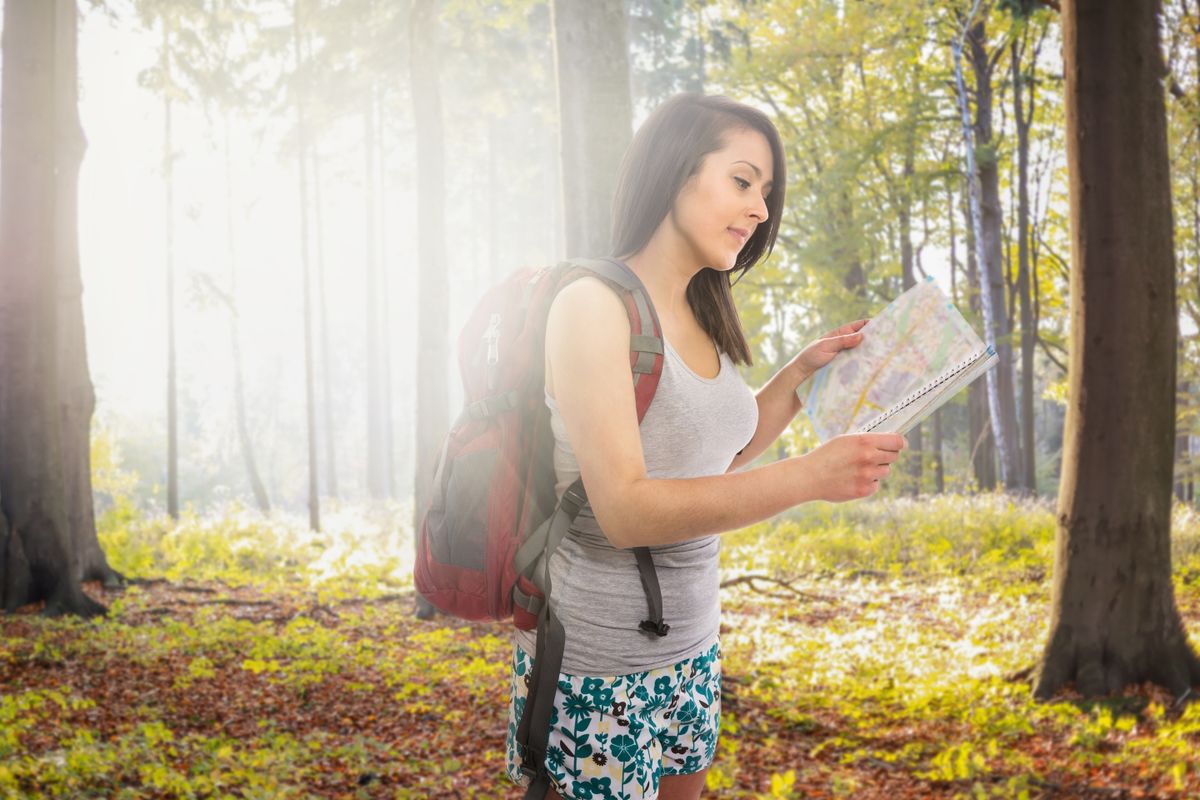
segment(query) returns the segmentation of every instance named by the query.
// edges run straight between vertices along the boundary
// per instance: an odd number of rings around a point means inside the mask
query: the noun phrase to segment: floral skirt
[[[552,713],[546,763],[553,785],[563,798],[613,798],[628,800],[657,797],[660,776],[697,773],[711,764],[715,751],[720,719],[720,642],[696,656],[662,668],[613,677],[576,676],[560,672]],[[533,658],[514,642],[507,742],[507,770],[511,781],[526,786],[530,780],[520,772],[521,757],[515,735],[525,705]]]

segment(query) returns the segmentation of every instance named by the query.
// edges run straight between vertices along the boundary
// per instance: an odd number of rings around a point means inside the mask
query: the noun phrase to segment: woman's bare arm
[[[839,437],[808,454],[746,471],[691,479],[652,479],[647,476],[639,432],[629,361],[629,322],[619,298],[598,279],[582,278],[561,291],[552,305],[547,325],[546,353],[555,395],[596,519],[614,547],[666,544],[736,529],[768,518],[796,504],[814,499],[847,500],[872,494],[905,443],[899,434],[869,434]]]

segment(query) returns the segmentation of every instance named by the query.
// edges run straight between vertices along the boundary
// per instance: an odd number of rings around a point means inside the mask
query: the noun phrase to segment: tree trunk
[[[237,308],[237,279],[232,181],[232,168],[230,154],[229,120],[227,114],[224,119],[224,159],[226,190],[226,221],[227,253],[229,261],[229,282],[228,309],[230,316],[230,337],[233,360],[234,382],[234,403],[239,445],[249,484],[257,506],[264,515],[270,513],[270,501],[258,470],[246,413],[243,361],[240,346],[240,320]]]
[[[302,25],[299,0],[293,0],[293,40],[299,83],[296,102],[298,147],[297,162],[299,178],[300,230],[303,292],[305,383],[308,475],[308,504],[310,528],[315,531],[321,530],[316,431],[316,413],[314,389],[314,364],[312,340],[312,308],[310,267],[307,168],[307,125],[305,115],[305,100],[308,78],[308,66],[302,54]]]
[[[72,551],[76,560],[75,580],[99,580],[111,588],[122,584],[122,577],[110,567],[97,539],[91,479],[90,450],[91,421],[95,407],[95,394],[88,367],[79,264],[78,223],[78,175],[86,144],[78,113],[77,66],[77,10],[73,0],[54,0],[55,10],[56,84],[54,93],[56,150],[55,222],[56,247],[54,269],[58,297],[57,320],[63,463]]]
[[[375,153],[376,139],[374,92],[368,87],[364,95],[363,126],[366,245],[366,312],[365,316],[367,355],[366,371],[367,385],[367,486],[371,500],[379,500],[386,496],[386,465],[384,439],[381,368],[380,323],[380,276],[378,250]]]
[[[977,487],[989,492],[996,487],[995,452],[994,441],[988,409],[988,390],[983,382],[975,381],[968,387],[968,450]],[[970,215],[967,211],[965,228],[967,263],[967,284],[968,306],[972,313],[978,315],[980,311],[981,301],[978,266],[974,244],[975,230],[970,221]]]
[[[1016,417],[1011,336],[1005,308],[1002,242],[1002,211],[1000,203],[998,157],[992,138],[992,65],[987,51],[985,22],[979,21],[971,27],[967,36],[975,81],[976,114],[974,124],[974,145],[968,142],[968,153],[977,164],[977,174],[971,174],[972,186],[971,199],[977,212],[972,215],[977,237],[976,245],[987,340],[994,345],[1000,362],[987,373],[988,404],[1001,468],[1001,480],[1007,490],[1020,489],[1023,484]]]
[[[324,222],[321,175],[321,162],[319,142],[310,149],[313,186],[314,238],[321,354],[322,412],[323,417],[326,478],[326,494],[334,500],[338,499],[339,491],[337,475],[336,444],[338,434],[334,425],[332,390],[333,380],[333,362],[330,355],[329,338],[329,322],[325,275]],[[306,40],[306,52],[311,56],[311,35]]]
[[[596,0],[584,4],[573,0],[553,0],[551,4],[560,117],[560,146],[562,157],[562,187],[566,224],[566,249],[568,257],[605,255],[611,253],[611,206],[616,187],[617,169],[632,137],[632,113],[625,8],[623,0]]]
[[[379,282],[380,396],[380,401],[385,497],[395,498],[395,482],[392,385],[391,379],[392,360],[390,317],[391,301],[387,244],[386,179],[386,164],[384,99],[377,83],[373,85],[376,95],[376,135],[378,182]]]
[[[1021,51],[1015,38],[1011,45],[1014,109],[1014,115],[1018,140],[1017,154],[1018,168],[1017,195],[1018,216],[1017,235],[1018,271],[1016,290],[1020,306],[1021,344],[1021,388],[1020,392],[1022,445],[1021,452],[1023,457],[1022,472],[1024,490],[1031,494],[1037,494],[1034,404],[1034,356],[1037,334],[1033,319],[1031,297],[1029,243],[1030,236],[1028,183],[1029,135],[1033,112],[1033,83],[1030,84],[1030,97],[1028,114],[1023,107],[1023,78],[1020,67]],[[1036,68],[1036,50],[1033,63]]]
[[[81,507],[83,493],[90,505],[89,426],[94,397],[87,372],[79,277],[76,220],[77,176],[85,145],[76,107],[76,8],[72,0],[9,0],[4,5],[3,44],[3,102],[0,106],[0,375],[0,439],[4,444],[0,467],[0,603],[7,612],[30,602],[46,601],[44,614],[74,613],[89,617],[107,611],[81,591],[79,578],[81,570],[112,582],[119,577],[109,569],[95,542],[94,523]]]
[[[910,120],[899,192],[898,215],[902,272],[902,284],[905,291],[915,286],[914,256],[911,238],[912,234],[912,180],[914,172],[915,144],[915,132],[911,127],[914,123]],[[910,492],[914,497],[920,494],[923,475],[923,460],[922,425],[916,425],[907,435],[910,452],[905,454],[908,464],[908,473],[911,480]]]
[[[417,151],[417,232],[419,269],[417,273],[418,317],[416,393],[416,430],[417,452],[415,476],[414,532],[419,531],[420,518],[430,500],[430,486],[440,444],[449,427],[447,371],[450,365],[450,344],[448,332],[448,288],[445,237],[445,170],[442,114],[439,83],[437,0],[413,0],[410,28],[410,73]],[[417,614],[426,617],[432,614],[432,607],[418,595]]]
[[[161,55],[162,87],[164,107],[163,160],[165,203],[165,236],[167,328],[167,427],[168,443],[167,466],[167,489],[168,513],[174,521],[179,519],[178,461],[178,436],[175,297],[174,229],[173,176],[173,144],[171,88],[170,32],[167,15],[159,17],[162,26]]]
[[[1200,679],[1200,660],[1191,649],[1175,604],[1171,576],[1170,530],[1177,329],[1171,198],[1156,2],[1089,4],[1084,14],[1074,0],[1064,0],[1062,12],[1071,244],[1071,339],[1069,385],[1049,637],[1035,682],[1035,696],[1048,699],[1070,681],[1085,698],[1119,691],[1132,682],[1153,681],[1179,696]]]

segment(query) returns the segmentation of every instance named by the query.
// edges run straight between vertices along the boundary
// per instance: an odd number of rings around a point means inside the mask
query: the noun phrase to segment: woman
[[[560,291],[549,311],[545,350],[546,402],[551,412],[558,493],[581,475],[590,501],[550,560],[554,603],[567,635],[546,760],[553,788],[547,797],[698,798],[716,749],[720,706],[718,534],[756,523],[804,501],[858,499],[874,493],[907,442],[898,433],[839,436],[807,454],[738,473],[776,439],[800,409],[795,387],[842,349],[858,345],[865,320],[849,323],[808,346],[754,395],[735,369],[751,359],[732,298],[730,282],[771,252],[784,205],[785,175],[781,137],[764,113],[726,98],[682,93],[658,107],[635,135],[621,168],[614,205],[614,252],[642,281],[656,309],[665,342],[663,370],[653,402],[639,428],[630,374],[630,324],[621,300],[603,281],[585,276]],[[535,646],[534,632],[516,632],[508,747],[509,777],[525,784],[514,739]],[[671,635],[658,637],[638,629],[647,605],[630,547],[651,547]]]

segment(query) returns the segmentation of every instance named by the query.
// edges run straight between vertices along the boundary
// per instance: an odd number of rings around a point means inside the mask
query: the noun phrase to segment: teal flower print
[[[585,678],[583,682],[581,693],[588,696],[592,701],[594,706],[600,708],[608,707],[612,704],[614,699],[612,689],[605,686],[605,681],[597,678]]]
[[[655,694],[659,696],[668,696],[671,692],[671,684],[672,682],[669,676],[660,676],[655,682]]]
[[[612,755],[624,764],[632,763],[636,755],[637,749],[636,741],[630,736],[622,734],[613,738],[611,746]]]
[[[611,779],[606,777],[593,777],[587,783],[588,788],[593,798],[601,798],[608,800],[615,798],[611,784]]]
[[[564,753],[558,746],[551,746],[547,752],[547,761],[554,767],[560,767],[564,761]]]
[[[582,719],[588,716],[591,712],[591,708],[586,700],[581,696],[574,694],[569,694],[566,698],[564,705],[567,716],[576,720]]]

